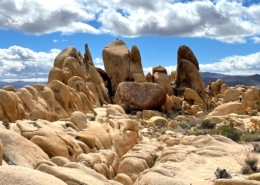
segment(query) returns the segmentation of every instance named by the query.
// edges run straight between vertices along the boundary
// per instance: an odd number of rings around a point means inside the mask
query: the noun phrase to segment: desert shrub
[[[225,170],[227,169],[222,169],[218,168],[217,167],[216,172],[214,172],[215,175],[217,179],[229,179],[233,177]]]
[[[260,147],[259,143],[252,143],[253,147],[255,152],[260,153]]]
[[[215,126],[217,124],[212,122],[208,119],[204,119],[206,120],[203,120],[200,126],[200,128],[205,129],[213,129]]]
[[[165,134],[168,129],[165,127],[160,127],[159,131],[157,131],[163,135]]]
[[[260,101],[258,99],[256,102],[256,105],[260,106],[258,105],[260,105]]]
[[[2,122],[2,124],[7,128],[5,129],[10,129],[10,122],[6,119],[5,118]]]
[[[201,124],[202,123],[200,119],[191,119],[187,122],[189,124],[187,125],[191,128],[192,127],[194,127]]]
[[[241,134],[240,132],[239,132],[235,129],[233,124],[231,123],[229,124],[223,125],[220,127],[215,131],[216,133],[217,134],[222,135],[231,139],[236,142],[240,140]]]
[[[236,158],[237,162],[240,164],[241,168],[241,173],[244,174],[251,174],[259,171],[257,166],[259,161],[259,159],[257,157],[251,156],[250,151],[250,149],[244,149],[243,152],[245,156],[245,159],[243,160]]]
[[[183,129],[187,129],[188,127],[188,123],[184,121],[180,121],[182,122],[178,122],[178,126],[179,126]]]
[[[129,104],[125,104],[123,107],[124,110],[126,114],[130,114],[132,110],[131,109],[131,108]]]
[[[243,133],[241,136],[241,141],[248,142],[255,142],[260,141],[260,133],[259,131],[255,131],[253,132]]]
[[[250,116],[258,116],[258,113],[257,112],[254,112],[250,113]]]
[[[130,115],[129,118],[133,120],[138,120],[137,116],[135,115]]]

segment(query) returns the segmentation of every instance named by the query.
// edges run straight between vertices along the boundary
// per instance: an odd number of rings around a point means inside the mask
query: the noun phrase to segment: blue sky
[[[199,62],[201,71],[213,72],[235,75],[260,74],[260,0],[254,0],[151,0],[73,0],[0,0],[0,81],[13,81],[17,80],[38,81],[45,81],[58,53],[68,46],[75,46],[83,55],[84,51],[84,44],[88,43],[93,58],[97,67],[102,67],[102,51],[104,47],[117,38],[124,40],[129,50],[134,43],[139,48],[145,73],[151,70],[153,66],[160,65],[165,67],[169,73],[176,69],[177,50],[179,46],[185,44],[193,50]]]

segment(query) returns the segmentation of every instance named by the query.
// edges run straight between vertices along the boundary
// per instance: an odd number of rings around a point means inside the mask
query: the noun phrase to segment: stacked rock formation
[[[112,91],[112,96],[115,94],[117,87],[119,83],[128,81],[137,82],[146,82],[146,79],[144,75],[142,66],[140,53],[137,47],[138,46],[133,45],[131,51],[131,52],[127,49],[126,44],[121,40],[116,39],[118,40],[116,40],[112,42],[104,48],[102,53],[104,64],[105,70],[107,74],[111,81]]]

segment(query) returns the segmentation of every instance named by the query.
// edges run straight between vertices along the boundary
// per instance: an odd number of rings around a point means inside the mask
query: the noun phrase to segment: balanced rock
[[[144,83],[126,82],[122,82],[124,83],[120,83],[117,89],[115,96],[115,100],[117,104],[122,105],[130,105],[131,108],[135,110],[143,110],[158,109],[165,103],[166,99],[166,94],[164,89],[160,85],[153,83]]]

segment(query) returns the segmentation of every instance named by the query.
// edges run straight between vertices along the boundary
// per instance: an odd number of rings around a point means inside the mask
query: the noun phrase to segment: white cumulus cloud
[[[252,36],[252,40],[255,42],[253,43],[260,43],[260,37],[255,37],[257,36],[253,37]]]
[[[135,37],[145,35],[179,36],[188,37],[201,37],[213,39],[228,43],[245,43],[248,38],[255,39],[260,32],[260,3],[256,2],[249,5],[244,5],[245,0],[196,0],[192,1],[176,0],[151,0],[147,1],[135,0],[108,0],[104,1],[98,0],[57,0],[53,1],[45,0],[5,0],[0,2],[0,29],[10,29],[33,34],[44,34],[56,32],[60,32],[63,34],[86,33],[97,34],[106,33],[114,35],[121,35],[127,37]]]
[[[47,80],[49,72],[53,66],[53,64],[55,57],[62,51],[58,49],[53,49],[48,52],[36,52],[30,49],[18,46],[12,46],[6,49],[0,48],[0,81],[4,79],[6,80],[11,79],[17,79],[24,80],[34,78],[45,78],[47,82]]]

